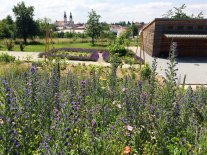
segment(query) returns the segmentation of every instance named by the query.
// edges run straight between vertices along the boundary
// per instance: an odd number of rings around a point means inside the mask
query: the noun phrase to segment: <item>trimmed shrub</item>
[[[125,56],[127,53],[127,49],[125,49],[125,47],[117,42],[118,43],[116,43],[113,45],[109,47],[109,51],[113,54],[118,54],[120,56]]]

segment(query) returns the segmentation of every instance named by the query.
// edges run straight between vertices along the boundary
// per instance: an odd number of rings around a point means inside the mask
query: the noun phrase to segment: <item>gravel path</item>
[[[97,53],[99,54],[99,58],[97,62],[101,63],[105,63],[104,59],[103,58],[102,53]]]
[[[193,85],[207,85],[207,58],[201,58],[203,59],[197,58],[193,59],[187,58],[177,59],[177,70],[178,68],[177,74],[177,78],[180,79],[181,83],[183,82],[183,79],[186,74],[186,84]],[[157,58],[158,65],[157,70],[158,74],[163,75],[161,76],[165,77],[165,69],[167,69],[167,62],[169,62],[167,59]],[[146,61],[147,63],[152,64],[152,61],[155,59],[149,55],[146,53],[145,52]],[[130,47],[131,50],[136,51],[136,47]],[[139,49],[137,53],[138,57],[139,55]]]

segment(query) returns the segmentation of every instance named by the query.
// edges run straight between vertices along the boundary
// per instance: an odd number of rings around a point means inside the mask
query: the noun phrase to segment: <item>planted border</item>
[[[39,55],[40,58],[44,57],[44,56],[48,58],[49,57],[53,57],[68,58],[66,59],[71,60],[88,61],[97,61],[99,58],[99,53],[98,55],[99,51],[101,53],[108,53],[108,56],[103,60],[108,60],[109,55],[108,51],[97,49],[92,49],[76,48],[55,48],[57,49],[53,49],[47,52],[41,53]],[[83,56],[85,55],[77,56],[69,55],[69,52],[77,52],[92,53],[88,56]],[[57,53],[61,51],[65,53],[63,54],[59,54]]]

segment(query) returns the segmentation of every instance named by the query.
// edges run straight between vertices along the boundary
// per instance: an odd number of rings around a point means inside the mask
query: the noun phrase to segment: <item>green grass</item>
[[[72,42],[71,40],[63,39],[53,39],[54,44],[50,44],[50,49],[55,48],[90,48],[103,49],[107,48],[107,44],[106,42],[100,43],[100,42],[93,46],[92,46],[90,42],[83,43],[81,42]],[[45,47],[44,40],[39,40],[37,41],[41,44],[34,44],[36,45],[30,44],[26,46],[25,45],[24,51],[27,52],[43,52],[45,51]],[[6,44],[5,46],[4,40],[1,40],[0,43],[0,51],[7,51]],[[13,51],[20,51],[20,46],[17,44],[15,44],[12,50]]]
[[[96,46],[98,45],[93,46],[92,47],[90,43],[67,43],[69,44],[65,43],[59,43],[61,44],[56,44],[50,45],[50,49],[54,48],[52,47],[57,48],[70,48],[68,47],[73,48],[93,48],[104,49],[107,47],[101,46]],[[44,44],[42,45],[27,45],[24,49],[25,52],[44,52],[45,49],[45,45]],[[13,49],[11,50],[16,51],[20,51],[20,49],[18,45],[15,45]],[[1,46],[3,47],[0,47],[0,50],[3,51],[7,51],[7,50],[5,46]]]
[[[55,43],[50,45],[50,49],[54,47],[55,48],[90,48],[101,49],[105,49],[107,48],[109,44],[109,40],[106,39],[102,40],[98,39],[94,46],[91,45],[91,39],[89,38],[82,39],[78,38],[79,39],[59,38],[54,38],[51,40]],[[28,39],[28,43],[29,43],[24,49],[25,52],[44,52],[45,50],[45,43],[44,45],[45,40],[43,39],[36,39],[32,40]],[[0,42],[0,51],[7,51],[6,45],[5,43],[7,39],[1,39]],[[15,51],[20,51],[20,47],[18,43],[18,42],[23,41],[20,39],[16,39],[15,41],[16,43],[12,50]],[[131,39],[130,42],[129,46],[137,46],[137,39],[133,38],[135,39]],[[36,44],[31,43],[33,42],[36,42]]]

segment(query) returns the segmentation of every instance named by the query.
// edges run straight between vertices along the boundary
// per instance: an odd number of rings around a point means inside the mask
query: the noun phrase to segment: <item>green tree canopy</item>
[[[125,21],[121,21],[117,23],[115,23],[115,25],[126,26],[127,26],[127,25]]]
[[[46,29],[48,29],[48,28],[53,31],[57,30],[56,29],[55,25],[53,24],[52,23],[51,19],[44,17],[46,18],[40,19],[39,18],[36,22],[38,26],[38,34],[40,37],[44,37],[46,33]]]
[[[104,22],[102,22],[101,25],[103,31],[109,31],[110,29],[110,27],[108,23]]]
[[[89,12],[89,16],[88,16],[89,18],[86,24],[86,30],[87,34],[91,37],[92,41],[91,39],[92,45],[94,45],[95,39],[96,38],[100,36],[101,29],[101,25],[99,21],[99,20],[101,16],[96,13],[96,11],[92,10],[93,11]]]
[[[133,38],[138,35],[138,28],[135,24],[135,23],[132,22],[132,27],[131,25],[132,33]]]
[[[200,12],[196,17],[194,14],[190,15],[187,15],[186,11],[185,13],[185,8],[188,7],[184,4],[183,4],[179,7],[174,7],[174,8],[169,10],[166,14],[163,15],[164,18],[181,19],[186,19],[195,18],[202,19],[203,17],[203,12]]]
[[[14,22],[11,16],[9,14],[6,18],[1,21],[0,22],[0,38],[13,38],[15,35],[15,29]]]
[[[16,19],[16,24],[17,34],[24,39],[25,45],[27,42],[27,38],[30,37],[35,36],[37,33],[37,23],[33,20],[34,12],[34,8],[33,6],[29,6],[27,7],[24,2],[21,2],[14,6],[13,11],[15,15]]]

